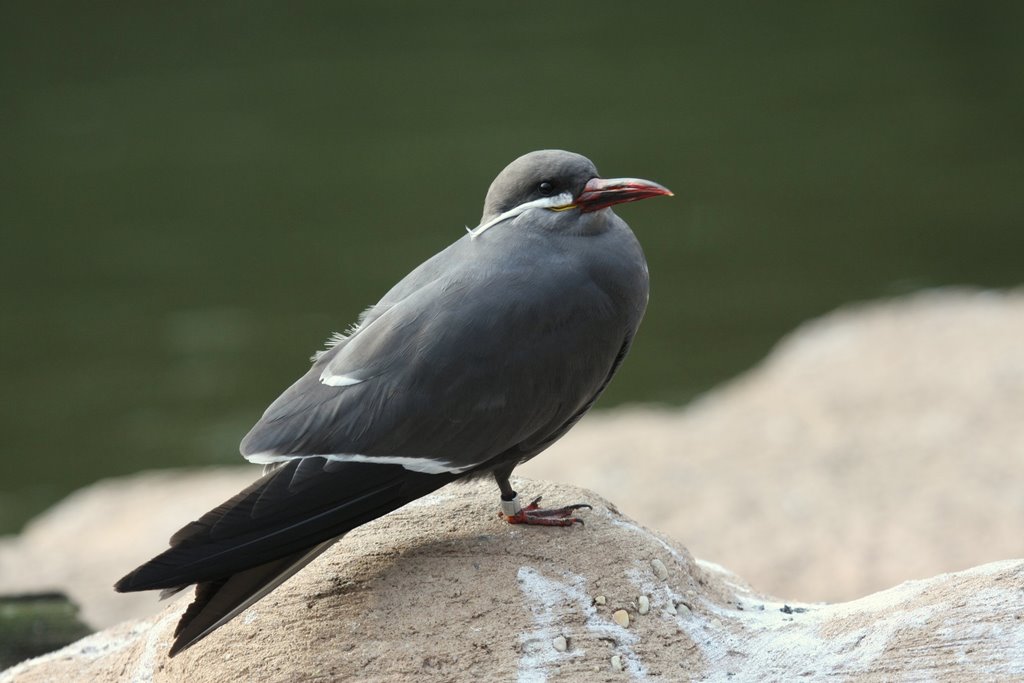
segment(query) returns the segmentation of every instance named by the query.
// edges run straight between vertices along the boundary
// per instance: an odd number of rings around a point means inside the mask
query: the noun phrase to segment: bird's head
[[[492,182],[486,197],[480,225],[469,231],[474,238],[496,225],[531,210],[560,213],[588,214],[621,203],[662,195],[672,196],[672,191],[651,181],[634,178],[601,179],[592,161],[581,155],[561,150],[540,150],[521,156],[506,167]]]

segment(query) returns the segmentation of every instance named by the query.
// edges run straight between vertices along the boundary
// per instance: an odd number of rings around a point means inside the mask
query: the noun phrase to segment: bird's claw
[[[525,507],[514,514],[499,513],[509,524],[520,524],[550,526],[571,526],[577,523],[585,525],[584,519],[573,516],[573,512],[580,509],[593,509],[590,504],[573,504],[558,508],[545,509],[538,507],[542,496],[538,496]]]

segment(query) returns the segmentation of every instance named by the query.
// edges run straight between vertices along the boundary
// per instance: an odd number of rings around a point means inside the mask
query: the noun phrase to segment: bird
[[[350,531],[457,480],[493,476],[500,493],[500,516],[511,523],[567,527],[584,521],[576,515],[587,504],[541,509],[538,498],[525,506],[508,480],[514,468],[548,448],[580,420],[607,386],[628,353],[648,304],[649,272],[641,245],[627,224],[610,209],[614,205],[672,193],[660,184],[636,178],[601,179],[593,162],[580,154],[559,150],[538,150],[519,157],[502,170],[490,185],[478,225],[405,276],[343,334],[336,334],[313,356],[309,370],[274,400],[241,442],[240,452],[249,462],[264,465],[264,474],[241,492],[171,535],[169,547],[116,582],[116,592],[161,590],[163,598],[195,585],[195,597],[178,621],[169,657],[194,645],[280,585]]]

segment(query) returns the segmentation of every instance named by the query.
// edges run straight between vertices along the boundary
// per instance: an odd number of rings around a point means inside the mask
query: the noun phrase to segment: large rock
[[[533,477],[580,484],[609,497],[641,522],[685,542],[697,555],[729,566],[762,591],[792,599],[836,601],[858,597],[905,581],[1024,554],[1024,317],[1024,293],[945,290],[843,309],[800,328],[756,368],[684,409],[626,408],[590,415],[561,442],[522,469]],[[100,483],[77,493],[31,523],[20,537],[0,541],[0,594],[63,590],[82,606],[84,619],[97,628],[159,609],[153,595],[118,596],[109,588],[117,577],[165,547],[171,532],[236,492],[260,473],[249,465],[232,470],[149,473]]]
[[[0,594],[5,595],[58,591],[66,593],[81,609],[81,618],[94,627],[101,628],[130,618],[151,614],[160,608],[154,593],[119,595],[112,590],[113,583],[129,570],[167,547],[168,539],[174,531],[251,483],[260,473],[259,467],[242,468],[148,472],[133,476],[102,481],[74,493],[29,523],[19,536],[0,540]]]
[[[759,366],[683,409],[624,408],[585,420],[562,441],[520,470],[524,476],[575,483],[609,497],[641,522],[684,542],[695,555],[727,565],[760,590],[793,599],[833,601],[851,599],[910,580],[1024,554],[1024,291],[937,290],[894,300],[847,307],[805,325],[788,337]]]
[[[752,592],[743,582],[719,567],[695,561],[685,549],[635,523],[593,493],[570,487],[518,480],[516,487],[525,497],[542,494],[549,503],[592,502],[585,528],[515,528],[496,518],[496,498],[491,483],[455,485],[355,531],[280,588],[202,642],[170,661],[166,656],[174,625],[189,598],[179,599],[151,618],[125,623],[82,640],[62,650],[18,665],[0,676],[3,683],[62,680],[194,682],[332,680],[387,681],[567,680],[766,680],[841,678],[884,680],[924,677],[934,681],[1020,679],[1024,674],[1024,562],[1009,561],[911,583],[843,605],[819,606],[776,602]],[[629,623],[615,619],[621,609]]]

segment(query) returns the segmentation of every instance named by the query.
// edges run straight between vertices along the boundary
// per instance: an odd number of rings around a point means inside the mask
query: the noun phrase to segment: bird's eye
[[[546,196],[552,194],[554,190],[554,187],[552,183],[548,181],[542,181],[538,186],[538,190],[541,194]]]

